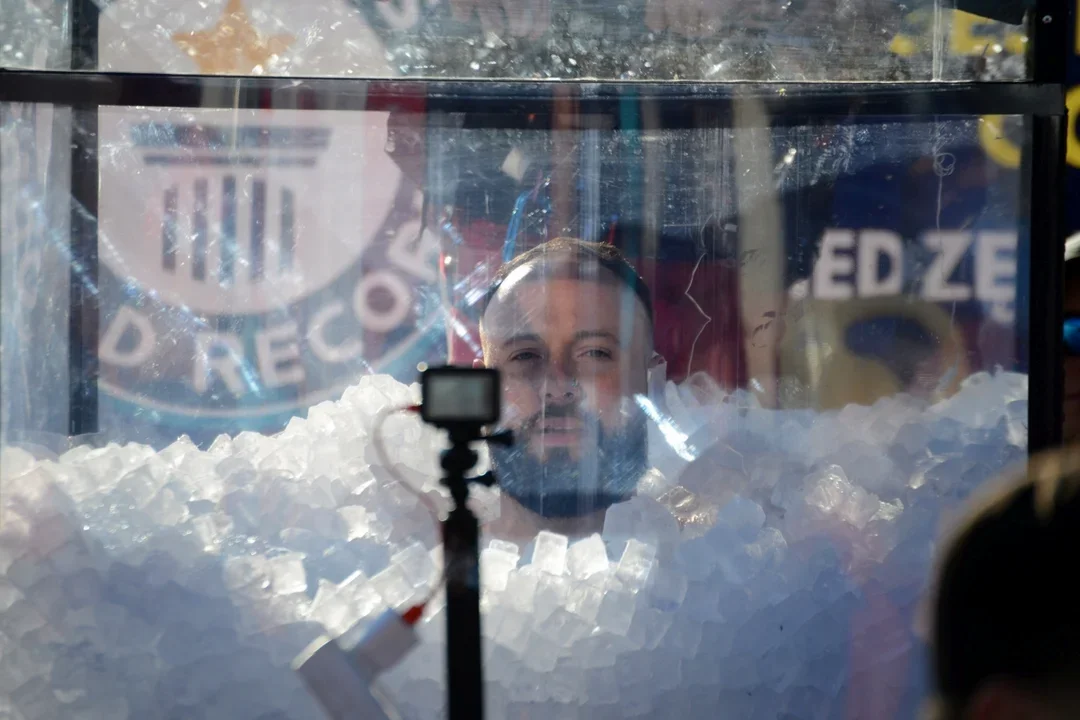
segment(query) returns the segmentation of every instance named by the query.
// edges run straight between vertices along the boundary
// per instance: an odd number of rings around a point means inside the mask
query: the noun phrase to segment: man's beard
[[[606,431],[596,417],[572,408],[553,408],[529,420],[515,435],[513,448],[490,445],[491,461],[500,489],[529,510],[547,518],[581,517],[629,499],[646,469],[647,457],[647,419],[634,404],[626,425],[614,431]],[[547,448],[543,461],[527,450],[532,432],[539,422],[554,417],[575,417],[583,423],[583,430],[577,459],[565,448]]]

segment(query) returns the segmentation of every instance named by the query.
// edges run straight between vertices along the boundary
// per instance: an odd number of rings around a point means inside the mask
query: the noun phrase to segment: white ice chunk
[[[609,564],[606,546],[599,534],[593,534],[586,538],[578,541],[569,547],[568,556],[568,564],[570,573],[574,578],[583,579],[608,570]]]
[[[627,543],[617,568],[617,578],[631,590],[639,590],[645,587],[652,569],[656,553],[655,547],[631,538]]]
[[[412,543],[405,549],[391,557],[391,563],[400,567],[405,576],[415,589],[429,586],[434,580],[435,568],[428,550],[420,543]]]
[[[534,608],[534,603],[537,593],[539,576],[535,573],[522,571],[509,574],[505,588],[504,601],[508,607],[512,607],[523,613],[531,613]]]
[[[371,583],[373,587],[391,608],[401,608],[412,600],[416,594],[416,587],[400,565],[392,564],[384,570],[371,578]]]
[[[602,535],[576,540],[549,531],[518,544],[489,540],[481,555],[489,708],[493,717],[530,717],[536,720],[639,717],[712,718],[718,697],[732,717],[804,717],[839,713],[860,677],[850,665],[851,632],[859,632],[870,663],[910,663],[916,643],[906,621],[886,632],[858,625],[867,607],[862,577],[887,595],[901,620],[912,617],[931,564],[940,521],[983,482],[1024,456],[1027,380],[1005,372],[971,377],[957,396],[929,408],[902,397],[832,412],[762,410],[744,393],[725,394],[717,387],[667,387],[665,417],[708,462],[668,481],[656,472],[645,473],[635,498],[607,510]],[[38,461],[1,447],[0,608],[0,714],[21,718],[139,718],[159,715],[216,718],[319,718],[321,712],[288,665],[299,651],[324,632],[353,643],[384,609],[420,601],[443,566],[428,513],[378,463],[367,441],[378,409],[416,402],[418,389],[376,376],[345,392],[342,402],[322,403],[275,438],[249,433],[218,439],[205,453],[183,438],[161,453],[139,445],[77,449]],[[423,643],[383,679],[405,718],[445,715],[445,592],[429,601],[419,628]],[[433,470],[441,442],[414,418],[400,417],[386,425],[393,455],[411,481],[435,489]]]
[[[532,559],[532,564],[542,571],[554,575],[563,575],[566,571],[568,540],[566,536],[542,530],[537,536],[535,541]]]
[[[348,536],[349,540],[366,537],[371,531],[371,527],[368,510],[361,506],[351,505],[339,509],[338,512],[346,523],[348,528]]]
[[[636,610],[636,600],[632,594],[617,590],[613,590],[606,593],[601,603],[597,615],[599,628],[619,635],[627,635]]]
[[[480,552],[480,570],[484,586],[493,590],[502,591],[506,589],[509,576],[512,570],[516,569],[518,562],[518,553],[511,553],[497,547],[489,547]]]
[[[290,594],[306,592],[307,582],[303,561],[303,555],[299,553],[287,553],[270,558],[269,562],[272,579],[273,591],[278,594]]]

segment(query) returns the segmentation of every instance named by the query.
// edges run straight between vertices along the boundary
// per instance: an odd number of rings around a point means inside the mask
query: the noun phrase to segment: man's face
[[[515,448],[492,448],[492,460],[502,488],[529,509],[549,517],[583,515],[629,497],[646,464],[646,419],[633,397],[647,391],[647,369],[652,353],[649,323],[641,302],[614,277],[582,278],[569,277],[553,265],[523,266],[506,280],[484,314],[481,328],[485,365],[501,370],[503,387],[503,424],[515,432]]]

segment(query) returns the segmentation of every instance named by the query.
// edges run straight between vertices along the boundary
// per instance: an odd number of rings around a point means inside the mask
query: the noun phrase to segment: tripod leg
[[[447,668],[449,720],[482,720],[484,703],[479,571],[479,530],[477,518],[462,502],[454,508],[443,524],[444,555],[447,571],[446,585],[447,635]]]

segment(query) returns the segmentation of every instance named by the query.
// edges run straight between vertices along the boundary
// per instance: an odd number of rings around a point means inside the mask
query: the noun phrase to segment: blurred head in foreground
[[[1066,244],[1066,251],[1064,281],[1064,408],[1064,438],[1067,443],[1080,441],[1080,233],[1069,238]]]
[[[973,509],[946,547],[937,583],[934,611],[933,654],[935,697],[931,716],[935,720],[1050,720],[1080,717],[1080,587],[1075,576],[1080,545],[1080,449],[1037,457],[1031,461],[1025,474]]]
[[[643,281],[614,246],[559,238],[527,251],[504,266],[493,284],[479,325],[484,365],[501,370],[503,387],[503,424],[516,432],[513,448],[491,447],[492,461],[502,492],[530,512],[548,519],[579,518],[598,514],[614,503],[629,498],[646,467],[647,420],[635,397],[647,393],[647,371],[654,357],[651,301]]]

